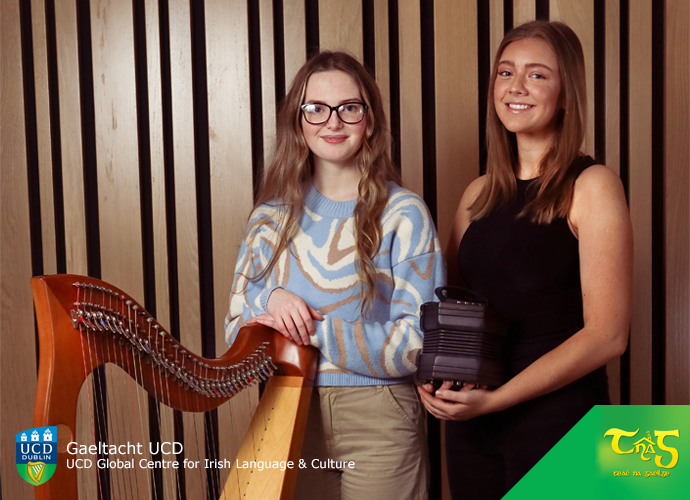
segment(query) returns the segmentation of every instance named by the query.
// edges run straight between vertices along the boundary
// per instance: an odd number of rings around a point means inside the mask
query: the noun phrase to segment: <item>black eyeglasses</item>
[[[343,123],[350,124],[356,124],[360,122],[364,119],[367,105],[361,102],[347,102],[334,107],[321,103],[308,103],[301,105],[301,111],[306,121],[311,124],[317,125],[326,123],[330,118],[334,110],[338,117]]]

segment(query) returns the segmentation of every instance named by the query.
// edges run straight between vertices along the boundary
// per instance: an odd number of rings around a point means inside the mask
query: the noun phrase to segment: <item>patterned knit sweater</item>
[[[310,342],[321,351],[316,384],[322,386],[359,386],[393,384],[409,381],[416,369],[415,358],[422,345],[422,336],[419,321],[421,303],[435,300],[434,290],[445,283],[444,263],[434,225],[425,204],[417,195],[389,182],[389,200],[382,216],[382,242],[374,263],[378,273],[378,289],[372,312],[363,321],[360,314],[360,287],[355,264],[354,209],[357,201],[337,202],[325,198],[312,186],[305,197],[305,206],[295,235],[269,276],[257,283],[246,279],[257,275],[269,261],[276,245],[279,207],[269,204],[258,207],[252,214],[240,249],[225,327],[226,341],[231,343],[247,319],[265,313],[270,292],[279,287],[295,293],[320,312],[324,319],[315,322],[316,330]]]

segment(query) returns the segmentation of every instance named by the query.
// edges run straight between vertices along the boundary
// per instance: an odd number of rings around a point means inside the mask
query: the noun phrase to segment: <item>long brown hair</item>
[[[548,223],[557,217],[566,217],[572,201],[573,186],[579,172],[576,162],[585,134],[587,108],[584,57],[580,41],[571,28],[561,22],[533,21],[518,26],[507,33],[499,46],[494,60],[488,95],[486,134],[487,156],[486,181],[470,208],[470,220],[479,219],[504,206],[514,199],[516,192],[515,172],[518,166],[517,142],[515,135],[504,127],[497,114],[494,103],[494,90],[499,62],[505,48],[514,41],[531,38],[541,40],[549,44],[556,55],[561,83],[560,108],[557,112],[553,139],[550,147],[541,160],[539,167],[540,176],[531,188],[536,190],[536,196],[528,202],[521,214],[530,217],[533,222]]]
[[[401,184],[400,174],[393,166],[391,158],[391,137],[384,110],[380,91],[374,79],[358,61],[347,53],[322,51],[310,58],[297,73],[279,111],[277,123],[277,139],[273,153],[264,174],[254,208],[268,202],[280,203],[279,240],[272,257],[265,268],[251,281],[257,281],[270,274],[282,253],[286,251],[303,209],[303,185],[313,177],[313,159],[303,134],[301,123],[301,110],[309,77],[315,73],[337,70],[346,73],[354,79],[367,106],[365,130],[363,144],[355,157],[355,166],[361,173],[354,215],[357,271],[361,287],[360,310],[363,314],[371,310],[376,294],[377,275],[373,260],[379,249],[382,236],[381,217],[388,201],[387,182],[391,180]]]

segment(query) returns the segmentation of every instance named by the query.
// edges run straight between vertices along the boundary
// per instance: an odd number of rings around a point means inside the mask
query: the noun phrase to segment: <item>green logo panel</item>
[[[614,499],[685,498],[690,491],[690,406],[641,405],[637,406],[595,406],[504,498],[509,500],[553,498],[566,499]]]

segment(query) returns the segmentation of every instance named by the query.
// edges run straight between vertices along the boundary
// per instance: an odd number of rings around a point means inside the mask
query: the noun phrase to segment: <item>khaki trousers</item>
[[[317,387],[313,392],[302,456],[304,468],[299,470],[296,500],[423,500],[427,498],[429,471],[425,415],[413,384],[358,387]]]

